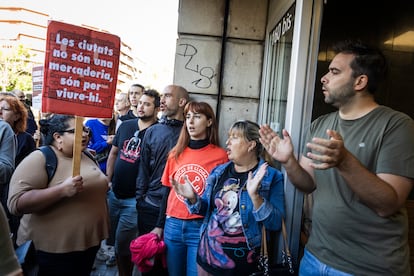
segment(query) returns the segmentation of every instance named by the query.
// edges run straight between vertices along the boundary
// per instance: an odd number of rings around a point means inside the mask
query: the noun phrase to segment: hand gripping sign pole
[[[83,117],[108,118],[112,117],[117,80],[120,51],[120,40],[118,36],[56,21],[50,21],[48,25],[43,87],[42,94],[42,112],[75,115],[75,139],[73,151],[73,176],[80,174],[80,164],[82,148]]]

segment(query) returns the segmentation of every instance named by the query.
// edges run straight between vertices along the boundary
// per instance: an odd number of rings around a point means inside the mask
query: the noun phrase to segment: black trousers
[[[137,220],[138,227],[138,231],[139,235],[146,234],[150,232],[154,229],[158,219],[160,209],[142,200],[137,203],[138,221]],[[162,262],[157,259],[151,271],[144,273],[140,273],[144,276],[168,276],[168,270],[163,266]]]
[[[80,276],[89,276],[92,270],[92,269],[96,254],[100,246],[99,245],[90,248],[84,251],[79,251],[64,253],[51,253],[38,250],[36,252],[36,257],[39,267],[38,276],[54,276],[58,275],[71,276],[75,275]]]

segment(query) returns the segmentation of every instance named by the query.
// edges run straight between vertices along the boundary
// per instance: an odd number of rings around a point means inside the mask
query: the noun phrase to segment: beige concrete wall
[[[181,35],[176,47],[174,82],[182,85],[190,91],[194,93],[209,94],[217,95],[219,82],[218,80],[221,61],[221,39],[211,36]]]
[[[213,0],[206,1],[192,0],[180,0],[178,22],[178,37],[176,50],[174,82],[186,88],[190,92],[192,99],[209,102],[218,115],[220,139],[223,146],[227,137],[228,128],[235,121],[241,119],[257,120],[260,94],[266,24],[267,20],[268,0],[253,1],[249,0]],[[226,4],[228,4],[228,14],[226,14]]]
[[[180,0],[179,5],[178,28],[178,33],[196,34],[210,36],[215,36],[220,37],[223,32],[224,13],[225,7],[225,1],[221,0],[210,0],[206,1],[192,0]]]

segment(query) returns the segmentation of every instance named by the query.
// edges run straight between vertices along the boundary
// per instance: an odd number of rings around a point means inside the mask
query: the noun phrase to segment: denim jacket
[[[243,232],[246,238],[249,249],[257,248],[261,246],[261,228],[263,223],[267,229],[274,231],[281,229],[281,219],[285,216],[284,193],[284,178],[282,173],[278,170],[269,166],[265,175],[262,180],[258,193],[263,197],[264,201],[256,211],[246,189],[246,183],[243,184],[241,192],[239,194],[239,211],[241,216]],[[203,223],[200,229],[200,235],[204,232],[211,217],[212,213],[210,205],[215,203],[211,201],[213,191],[223,173],[228,166],[234,166],[234,163],[231,161],[214,168],[207,179],[205,191],[201,197],[197,196],[197,201],[193,204],[188,200],[185,201],[190,212],[205,215]],[[264,163],[264,159],[260,159],[259,166]],[[255,175],[257,170],[252,173]]]

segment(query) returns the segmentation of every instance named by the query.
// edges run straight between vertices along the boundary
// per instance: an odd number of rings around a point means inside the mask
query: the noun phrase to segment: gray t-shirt
[[[3,206],[4,210],[7,210],[7,202],[9,182],[13,172],[15,168],[15,158],[17,150],[17,139],[11,127],[8,123],[3,120],[0,120],[0,201]]]
[[[322,262],[342,271],[358,275],[409,275],[410,271],[409,265],[408,222],[406,209],[402,208],[396,213],[389,217],[384,218],[379,216],[372,210],[360,202],[356,194],[351,190],[335,168],[324,170],[314,170],[317,187],[313,194],[314,200],[312,226],[312,232],[306,248]],[[375,174],[385,173],[414,178],[414,121],[406,115],[384,106],[380,106],[363,117],[356,120],[342,120],[337,112],[322,116],[313,122],[306,141],[314,137],[327,137],[326,130],[331,129],[338,131],[344,140],[345,146],[367,169]]]

